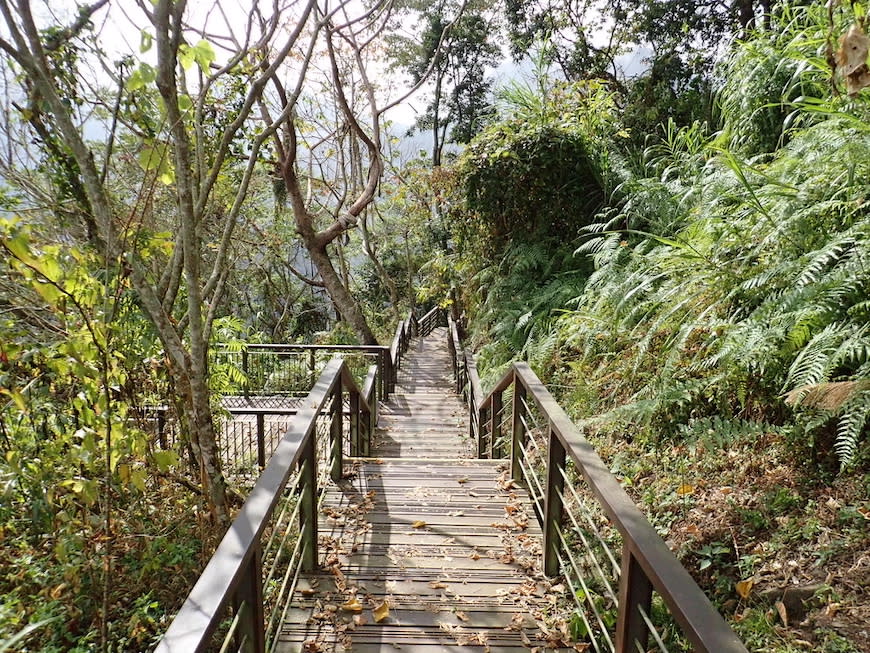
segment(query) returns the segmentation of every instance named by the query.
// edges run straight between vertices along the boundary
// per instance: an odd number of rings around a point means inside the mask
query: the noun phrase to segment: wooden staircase
[[[467,434],[467,411],[452,390],[451,363],[445,330],[439,327],[428,337],[415,340],[403,364],[396,390],[382,410],[370,458],[356,460],[351,474],[326,492],[320,511],[320,571],[301,576],[274,651],[388,651],[429,652],[447,650],[517,651],[559,645],[559,627],[548,622],[552,596],[563,588],[553,586],[540,571],[541,533],[526,492],[509,481],[506,461],[473,459],[474,446]]]

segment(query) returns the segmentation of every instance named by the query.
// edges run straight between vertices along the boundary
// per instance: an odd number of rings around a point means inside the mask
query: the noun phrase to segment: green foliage
[[[14,218],[0,221],[0,245],[8,265],[0,277],[0,296],[5,303],[13,287],[32,303],[21,320],[15,310],[0,319],[0,496],[0,559],[4,570],[0,577],[0,641],[26,651],[36,640],[44,651],[87,650],[97,642],[104,583],[112,583],[106,572],[128,575],[156,523],[148,499],[161,489],[156,477],[177,464],[176,452],[154,450],[150,435],[141,428],[137,405],[164,395],[165,383],[161,377],[159,343],[129,294],[125,278],[90,251],[46,244],[21,221]],[[113,590],[113,639],[132,649],[145,648],[159,626],[156,620],[144,627],[129,610],[132,590]],[[167,501],[167,509],[189,510],[187,496]],[[186,537],[197,550],[198,541],[185,525],[173,537]],[[165,567],[142,576],[143,582],[153,587]],[[187,573],[192,556],[177,571]],[[36,316],[35,325],[25,318]]]
[[[520,87],[514,89],[510,117],[487,128],[462,154],[457,169],[462,182],[463,202],[462,211],[451,214],[453,231],[460,239],[460,247],[473,247],[483,251],[497,249],[511,239],[527,241],[571,238],[600,208],[610,187],[610,159],[600,137],[611,128],[612,99],[598,85],[558,86],[540,91],[544,96]]]
[[[468,148],[459,168],[465,191],[465,213],[451,223],[458,242],[488,262],[472,279],[481,300],[469,308],[472,319],[510,349],[490,361],[496,366],[513,356],[524,356],[561,378],[581,377],[583,387],[598,387],[594,411],[578,408],[589,427],[617,431],[631,430],[656,442],[668,437],[725,449],[732,441],[776,433],[788,439],[796,457],[809,458],[823,475],[835,459],[843,469],[863,465],[868,457],[867,424],[870,417],[870,342],[866,296],[870,226],[866,208],[870,153],[864,95],[851,99],[830,96],[824,58],[819,62],[818,47],[850,21],[839,13],[832,25],[819,7],[785,10],[775,39],[763,34],[735,48],[721,70],[724,131],[716,135],[703,122],[681,127],[668,120],[661,139],[645,149],[641,174],[629,174],[602,145],[601,132],[579,127],[576,95],[514,88],[512,96],[525,125],[506,122],[493,126]],[[527,136],[565,134],[550,121],[561,109],[572,108],[572,144],[585,176],[564,183],[549,171],[550,155],[522,158],[521,153],[533,150]],[[595,216],[580,204],[568,211],[569,199],[560,192],[593,180],[610,192],[593,195],[602,206]],[[551,179],[551,204],[543,200],[545,190],[524,182]],[[563,245],[578,235],[575,259],[566,256]],[[604,119],[597,125],[615,135],[620,127]],[[550,224],[560,235],[558,244],[548,239]]]

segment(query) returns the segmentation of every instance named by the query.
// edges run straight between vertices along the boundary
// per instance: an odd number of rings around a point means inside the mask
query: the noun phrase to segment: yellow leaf
[[[363,607],[357,597],[353,597],[341,605],[341,610],[348,612],[353,612],[358,613],[363,611]]]
[[[427,526],[427,522],[420,520],[416,520],[418,521],[413,522],[412,527],[415,528],[422,528]]]
[[[693,485],[687,484],[681,484],[676,490],[676,494],[683,496],[688,495],[693,493],[695,489]]]
[[[754,579],[749,579],[737,582],[735,587],[737,592],[741,598],[746,599],[748,598],[751,592],[752,588],[754,584]]]
[[[374,609],[373,614],[376,623],[379,623],[389,617],[390,612],[388,601],[384,601]]]
[[[131,477],[131,481],[132,485],[136,487],[140,491],[144,493],[146,490],[146,470],[141,468],[137,468],[132,470]]]
[[[131,474],[131,469],[129,464],[126,463],[118,465],[118,473],[122,483],[127,484],[129,483]]]
[[[775,602],[775,607],[783,623],[787,627],[788,625],[788,617],[786,608],[783,602],[779,601]]]
[[[444,589],[448,587],[448,585],[441,581],[431,581],[429,584],[430,587],[434,589]]]

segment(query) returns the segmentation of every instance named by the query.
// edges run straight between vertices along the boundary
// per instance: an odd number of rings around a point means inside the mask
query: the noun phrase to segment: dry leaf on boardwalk
[[[352,612],[359,613],[363,611],[363,607],[357,597],[353,597],[341,605],[341,610],[348,612]]]
[[[388,601],[385,600],[373,609],[373,616],[376,623],[379,623],[389,617],[390,612],[389,605]]]

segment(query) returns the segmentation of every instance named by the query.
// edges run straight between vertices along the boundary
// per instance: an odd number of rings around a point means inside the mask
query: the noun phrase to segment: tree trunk
[[[400,314],[399,311],[399,293],[398,288],[395,282],[390,276],[375,252],[370,240],[365,217],[360,222],[360,227],[364,251],[375,268],[376,274],[379,280],[389,293],[394,319],[398,322]]]
[[[738,19],[741,29],[741,36],[746,37],[748,30],[754,26],[754,4],[753,0],[736,0],[735,5],[738,15]]]
[[[379,344],[370,328],[358,303],[343,283],[332,262],[326,250],[326,245],[321,245],[316,239],[312,239],[302,236],[312,261],[317,268],[327,292],[344,319],[351,327],[360,339],[361,344],[372,345]]]

